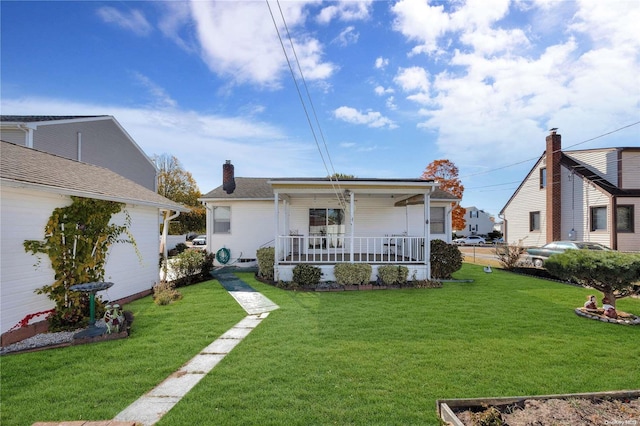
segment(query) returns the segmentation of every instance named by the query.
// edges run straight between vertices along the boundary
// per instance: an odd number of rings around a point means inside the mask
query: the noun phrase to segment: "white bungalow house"
[[[410,278],[430,279],[429,244],[423,244],[433,238],[451,242],[451,216],[452,204],[458,201],[455,197],[437,188],[438,184],[429,180],[407,179],[353,179],[339,180],[323,178],[234,178],[232,164],[226,162],[223,185],[204,195],[201,199],[207,210],[207,249],[214,253],[223,248],[230,250],[232,264],[242,265],[255,259],[258,248],[270,246],[276,248],[275,274],[276,280],[291,281],[294,266],[301,263],[311,263],[321,268],[324,281],[334,280],[333,268],[336,263],[368,263],[372,265],[372,280],[376,278],[378,266],[388,264],[408,266]]]
[[[106,115],[92,116],[36,116],[2,115],[0,119],[0,139],[9,142],[46,152],[70,159],[104,167],[153,191],[157,191],[157,170],[154,164],[113,116]]]
[[[0,146],[0,214],[2,218],[0,229],[0,323],[3,345],[29,336],[28,326],[8,334],[11,329],[27,315],[51,309],[55,304],[44,295],[38,295],[33,291],[54,281],[54,273],[47,255],[37,257],[25,251],[23,244],[25,240],[43,240],[45,227],[54,209],[71,204],[71,196],[108,200],[124,203],[124,208],[131,219],[130,230],[135,240],[140,259],[131,244],[115,244],[111,246],[105,269],[105,280],[113,282],[114,286],[100,294],[106,301],[133,298],[147,294],[159,278],[159,245],[158,236],[162,213],[166,216],[189,210],[161,196],[149,189],[105,168],[80,162],[12,143],[1,141]],[[122,224],[125,220],[125,213],[121,212],[113,218],[113,223]]]
[[[522,242],[524,246],[540,246],[552,241],[571,240],[597,242],[621,251],[640,251],[640,231],[635,225],[640,222],[640,147],[590,149],[562,152],[560,135],[553,131],[546,139],[546,150],[539,159],[501,211],[505,226],[505,241],[512,243]]]
[[[470,207],[465,207],[465,221],[466,227],[460,230],[456,230],[456,235],[467,237],[473,235],[483,235],[485,236],[494,231],[495,225],[494,219],[492,215],[474,206]]]

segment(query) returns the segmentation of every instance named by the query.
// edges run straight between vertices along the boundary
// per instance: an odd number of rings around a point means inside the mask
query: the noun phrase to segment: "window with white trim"
[[[445,234],[445,207],[430,207],[430,234]]]
[[[230,233],[230,206],[217,206],[213,208],[213,234],[221,234]]]

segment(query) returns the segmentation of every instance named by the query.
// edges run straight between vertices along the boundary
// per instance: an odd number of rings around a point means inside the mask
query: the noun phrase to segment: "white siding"
[[[213,220],[209,209],[207,209],[207,250],[213,253],[224,247],[230,250],[231,259],[230,263],[235,261],[239,258],[250,259],[255,259],[257,250],[262,246],[274,246],[275,228],[275,209],[273,201],[230,201],[217,203],[216,206],[231,206],[231,217],[230,221],[231,230],[230,234],[210,234],[213,227]]]
[[[525,246],[538,246],[546,243],[546,189],[540,189],[540,169],[545,167],[540,161],[527,177],[522,185],[509,204],[504,210],[504,217],[507,223],[506,228],[506,241],[510,244],[517,244],[520,242]],[[531,232],[529,222],[530,212],[540,211],[540,230]]]
[[[626,150],[622,152],[622,161],[621,165],[622,169],[622,189],[640,189],[640,150]]]
[[[485,236],[494,230],[494,220],[492,220],[492,216],[482,210],[475,207],[467,207],[465,215],[465,228],[461,230],[456,231],[457,235],[465,236],[474,235],[483,235]]]
[[[614,185],[618,185],[618,151],[614,148],[609,149],[600,149],[580,151],[565,151],[564,154],[587,166],[587,167],[596,172],[601,176]]]
[[[0,327],[3,334],[28,314],[53,308],[55,304],[45,296],[35,294],[34,290],[54,281],[54,272],[46,255],[39,255],[40,263],[38,267],[33,266],[38,262],[38,257],[26,252],[23,246],[24,240],[42,240],[44,236],[44,228],[53,210],[70,204],[72,200],[68,197],[31,190],[12,188],[3,186],[1,193],[2,220],[1,233],[0,281],[1,293],[0,302],[1,306]],[[116,283],[104,296],[105,300],[125,297],[151,288],[158,278],[158,212],[155,208],[136,206],[126,206],[132,220],[131,229],[142,257],[140,262],[131,244],[117,244],[112,246],[106,266],[105,280]],[[123,223],[125,214],[121,213],[114,218],[115,223]]]

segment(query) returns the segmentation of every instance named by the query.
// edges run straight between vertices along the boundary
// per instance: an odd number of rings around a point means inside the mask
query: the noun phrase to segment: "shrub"
[[[178,300],[182,298],[182,294],[177,290],[175,288],[174,284],[166,281],[162,281],[153,286],[153,299],[155,304],[160,305],[167,305],[174,301]]]
[[[293,272],[293,282],[302,285],[306,285],[315,286],[319,284],[321,277],[321,269],[312,265],[306,264],[299,264],[294,267]]]
[[[203,279],[207,279],[210,275],[211,271],[213,268],[215,256],[213,253],[209,252],[204,255],[204,258],[201,265],[201,278]]]
[[[359,264],[341,263],[334,266],[334,273],[337,283],[343,285],[361,285],[369,282],[372,271],[371,265],[367,264]]]
[[[188,248],[187,245],[185,243],[177,243],[174,249],[177,255],[178,254],[183,252]]]
[[[553,275],[566,280],[573,279],[585,287],[590,287],[601,291],[609,300],[611,304],[615,306],[615,300],[634,294],[640,294],[640,254],[632,253],[621,253],[614,251],[582,250],[568,250],[562,253],[552,255],[545,263],[545,268]]]
[[[452,244],[447,244],[444,240],[436,239],[431,241],[430,246],[431,252],[430,256],[431,266],[431,276],[435,279],[450,279],[453,273],[459,270],[462,266],[463,257],[458,247]]]
[[[378,276],[384,285],[406,284],[409,271],[407,267],[403,266],[386,265],[378,267]]]
[[[265,247],[257,250],[256,257],[257,255],[258,269],[258,275],[263,278],[269,280],[274,280],[275,247]]]
[[[205,262],[205,254],[199,251],[191,250],[187,250],[175,256],[172,264],[172,268],[175,274],[175,286],[179,287],[191,284],[198,281],[201,276],[203,263]]]
[[[495,253],[504,269],[510,270],[514,269],[519,265],[521,256],[524,252],[524,248],[519,244],[517,245],[496,245],[495,249]]]

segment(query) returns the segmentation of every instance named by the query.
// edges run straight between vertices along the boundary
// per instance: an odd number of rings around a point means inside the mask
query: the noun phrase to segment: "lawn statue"
[[[107,334],[115,333],[119,333],[125,322],[125,317],[123,312],[119,304],[114,304],[112,305],[106,305],[105,308],[104,320],[107,327]]]

